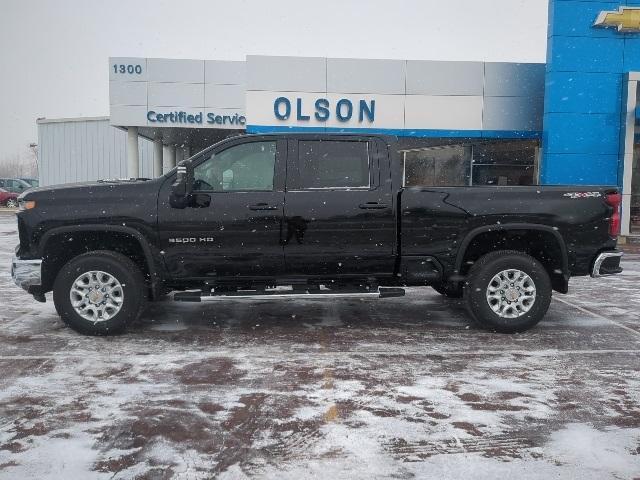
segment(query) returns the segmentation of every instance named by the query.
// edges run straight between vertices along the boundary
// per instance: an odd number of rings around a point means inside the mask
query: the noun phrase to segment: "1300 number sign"
[[[118,74],[142,74],[142,66],[138,64],[134,65],[130,64],[124,65],[126,64],[113,64],[114,73]]]

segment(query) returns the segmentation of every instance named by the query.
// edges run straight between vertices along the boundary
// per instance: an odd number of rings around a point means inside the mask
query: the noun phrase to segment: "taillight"
[[[610,193],[605,195],[605,200],[607,204],[613,208],[613,212],[610,218],[609,227],[609,233],[611,237],[616,237],[620,234],[621,220],[620,209],[622,197],[620,193]]]

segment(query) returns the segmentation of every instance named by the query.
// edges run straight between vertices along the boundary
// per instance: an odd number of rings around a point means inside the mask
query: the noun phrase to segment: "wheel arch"
[[[45,267],[46,261],[50,256],[48,252],[52,242],[62,240],[71,236],[80,234],[86,238],[92,234],[97,235],[100,240],[100,247],[92,248],[90,250],[96,249],[118,251],[118,238],[124,238],[139,248],[140,255],[144,263],[137,262],[143,273],[147,275],[151,297],[155,298],[159,295],[162,277],[159,264],[147,239],[137,230],[131,227],[115,225],[77,225],[52,228],[42,236],[38,244],[38,254],[43,260],[43,270]],[[57,264],[64,260],[64,263],[79,254],[88,251],[72,250],[69,254],[61,257]],[[44,291],[48,291],[52,286],[52,279],[48,278],[46,284],[43,277]],[[108,244],[109,237],[117,243]]]
[[[515,234],[522,231],[524,237],[533,233],[543,234],[547,238],[553,238],[554,244],[558,251],[559,259],[558,263],[559,269],[547,268],[555,291],[562,293],[567,293],[570,274],[568,250],[561,234],[555,229],[546,225],[527,223],[508,223],[497,225],[487,225],[473,229],[464,237],[456,254],[453,274],[454,278],[460,278],[464,275],[465,261],[474,241],[485,236],[504,234]],[[548,262],[524,248],[514,248],[507,243],[504,244],[507,249],[519,250],[532,256],[543,263],[546,267],[550,267]],[[498,247],[488,249],[482,253],[503,249]]]

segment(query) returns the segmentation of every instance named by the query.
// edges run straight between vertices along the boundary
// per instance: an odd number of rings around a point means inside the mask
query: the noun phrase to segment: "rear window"
[[[304,189],[343,188],[366,188],[370,187],[369,158],[368,143],[361,141],[299,141],[298,165],[300,174],[300,187]]]

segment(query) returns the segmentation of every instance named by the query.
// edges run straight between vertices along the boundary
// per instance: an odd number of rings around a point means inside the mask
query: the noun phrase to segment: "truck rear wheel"
[[[145,300],[145,288],[143,276],[135,263],[124,255],[110,251],[94,251],[74,257],[59,272],[54,283],[53,296],[56,309],[65,323],[78,332],[91,335],[103,335],[121,333],[127,325],[138,317]]]
[[[545,269],[537,260],[530,256],[517,251],[496,251],[483,256],[471,267],[464,285],[464,298],[469,313],[482,327],[504,333],[522,332],[536,325],[545,315],[549,307],[552,294],[551,282]]]

